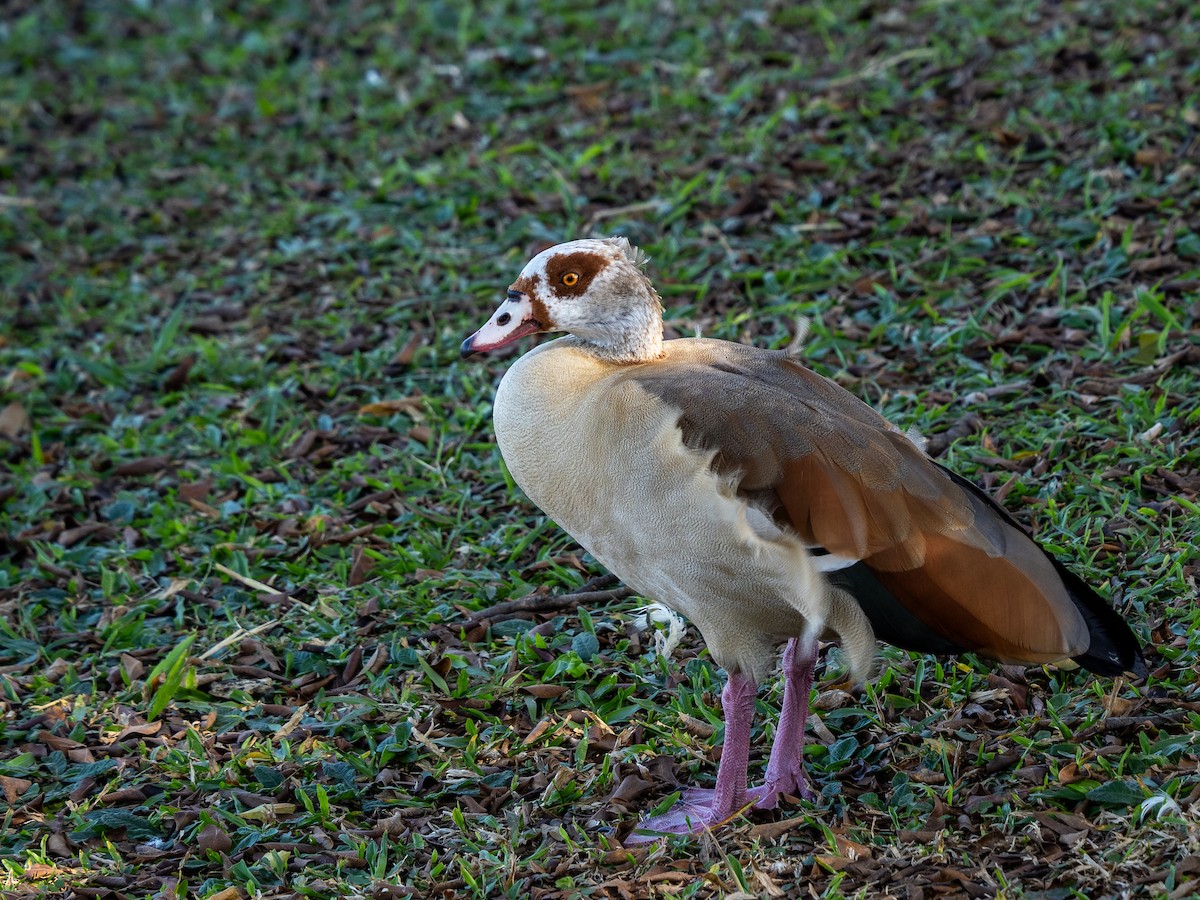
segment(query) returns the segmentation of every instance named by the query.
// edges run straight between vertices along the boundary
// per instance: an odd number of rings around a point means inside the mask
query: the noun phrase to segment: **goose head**
[[[550,247],[530,260],[507,291],[507,296],[485,325],[464,341],[460,349],[463,357],[504,347],[527,335],[542,333],[566,332],[576,337],[581,346],[598,356],[616,362],[639,362],[657,358],[662,354],[662,308],[659,296],[642,270],[646,257],[623,237],[597,240],[578,240]]]

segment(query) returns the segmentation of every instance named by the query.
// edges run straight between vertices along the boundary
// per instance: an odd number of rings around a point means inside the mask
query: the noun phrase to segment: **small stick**
[[[475,612],[469,616],[467,624],[472,626],[485,619],[495,621],[503,618],[514,618],[520,613],[574,608],[580,604],[624,597],[633,592],[629,589],[622,587],[606,590],[607,586],[618,584],[616,576],[606,574],[590,579],[576,591],[554,595],[531,593],[517,599],[505,601]]]
[[[498,603],[470,614],[464,622],[457,626],[453,623],[445,623],[442,627],[469,629],[485,621],[495,623],[523,617],[527,614],[532,614],[573,609],[582,604],[605,602],[622,599],[635,594],[633,590],[624,586],[609,588],[610,585],[619,585],[618,579],[614,575],[606,574],[590,579],[576,591],[554,595],[531,593],[519,598]],[[435,633],[431,631],[421,636],[427,638],[433,637]]]

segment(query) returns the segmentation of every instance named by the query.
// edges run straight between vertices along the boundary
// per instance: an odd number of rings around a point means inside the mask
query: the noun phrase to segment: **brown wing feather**
[[[784,355],[714,340],[668,341],[666,361],[630,368],[628,377],[681,411],[680,424],[686,445],[714,454],[713,467],[738,481],[740,491],[755,503],[770,503],[769,512],[809,544],[861,561],[902,605],[934,631],[961,646],[1005,661],[1038,663],[1062,659],[1088,650],[1089,631],[1053,566],[1029,537],[957,484],[879,414],[840,387]]]

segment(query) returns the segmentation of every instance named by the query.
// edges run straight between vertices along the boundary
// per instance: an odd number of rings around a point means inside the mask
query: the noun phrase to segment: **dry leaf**
[[[837,856],[829,854],[817,854],[813,857],[819,864],[833,871],[841,871],[847,867],[853,861],[843,856]]]
[[[423,414],[420,397],[410,396],[401,398],[376,401],[365,405],[359,408],[358,413],[361,416],[371,415],[376,416],[386,416],[398,412],[402,412],[419,420]]]
[[[350,586],[359,586],[365,582],[369,573],[374,566],[375,562],[365,551],[366,547],[360,544],[355,547],[353,554],[351,569],[348,580]]]
[[[0,435],[12,440],[16,440],[17,436],[31,427],[31,421],[23,406],[18,402],[14,401],[6,406],[0,413]]]
[[[762,895],[769,897],[784,897],[786,893],[767,873],[755,868],[754,873],[755,880],[759,883]]]
[[[524,691],[539,699],[548,699],[560,697],[569,691],[569,688],[563,685],[540,683],[521,687]]]
[[[177,491],[180,498],[186,501],[204,501],[208,496],[211,490],[212,482],[210,478],[206,478],[200,481],[192,482],[179,485]]]
[[[197,837],[198,847],[203,851],[213,850],[218,853],[228,853],[233,845],[233,841],[226,831],[214,822],[202,828]]]
[[[751,837],[770,840],[781,836],[797,826],[805,824],[808,820],[804,815],[780,821],[765,823],[753,826],[751,830]]]
[[[293,803],[266,803],[241,813],[241,817],[247,820],[266,823],[276,821],[279,816],[285,816],[294,813],[298,807]]]
[[[148,475],[163,470],[171,464],[171,456],[148,456],[126,462],[114,468],[112,474],[122,477]]]
[[[14,806],[17,802],[18,798],[26,792],[33,784],[33,782],[25,779],[0,775],[0,788],[3,792],[5,799],[9,806]]]
[[[852,861],[869,858],[873,855],[871,849],[867,846],[844,837],[840,835],[835,835],[836,846],[839,853],[845,856]]]

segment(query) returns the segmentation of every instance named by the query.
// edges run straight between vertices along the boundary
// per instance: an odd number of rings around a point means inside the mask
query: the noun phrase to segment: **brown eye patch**
[[[597,274],[608,265],[609,260],[599,253],[581,251],[572,253],[554,256],[546,263],[546,276],[549,287],[559,296],[578,296],[584,293]]]

